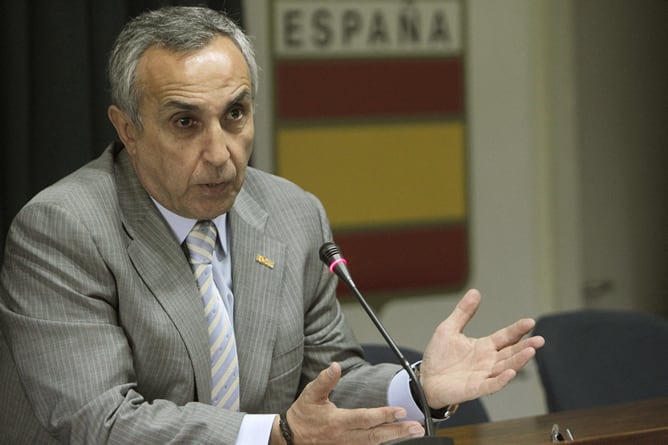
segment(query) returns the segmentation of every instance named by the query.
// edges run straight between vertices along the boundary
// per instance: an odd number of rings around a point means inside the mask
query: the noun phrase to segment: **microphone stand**
[[[454,439],[442,436],[438,437],[434,435],[434,427],[429,406],[423,388],[414,371],[392,338],[356,286],[347,268],[345,259],[341,254],[339,248],[333,243],[327,242],[320,247],[320,258],[329,268],[335,274],[349,287],[392,351],[397,357],[402,367],[409,375],[411,384],[418,395],[420,407],[425,417],[425,436],[416,438],[402,439],[386,443],[388,445],[454,445]]]

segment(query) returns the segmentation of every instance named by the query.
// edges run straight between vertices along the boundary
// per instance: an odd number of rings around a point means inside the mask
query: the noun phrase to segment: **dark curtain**
[[[6,233],[15,214],[37,192],[99,155],[107,144],[115,138],[115,132],[105,115],[109,100],[106,76],[106,61],[109,50],[122,25],[130,18],[146,10],[168,5],[202,5],[225,11],[241,25],[241,0],[195,1],[135,0],[3,0],[0,15],[3,36],[0,45],[3,79],[1,83],[3,101],[1,123],[3,141],[0,150],[0,264],[3,256]]]

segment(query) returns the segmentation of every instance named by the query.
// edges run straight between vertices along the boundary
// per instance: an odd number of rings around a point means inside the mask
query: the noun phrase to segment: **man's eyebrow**
[[[190,103],[175,99],[170,99],[163,104],[162,109],[174,109],[182,111],[187,111],[194,112],[200,110],[200,106]],[[250,91],[244,90],[231,100],[228,107],[252,100],[252,95]]]
[[[170,100],[165,103],[163,107],[168,109],[170,108],[177,109],[185,111],[195,111],[200,110],[198,106],[190,103],[177,100]]]
[[[245,91],[242,91],[235,97],[230,101],[230,105],[235,105],[244,102],[250,101],[252,97],[251,92],[247,90],[243,90]]]

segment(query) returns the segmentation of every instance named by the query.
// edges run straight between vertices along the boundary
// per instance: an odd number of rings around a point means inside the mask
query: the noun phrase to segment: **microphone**
[[[435,437],[434,428],[430,410],[423,388],[410,365],[396,344],[357,288],[347,267],[347,261],[343,256],[338,246],[332,242],[326,242],[319,248],[319,255],[322,262],[328,267],[330,272],[336,274],[351,290],[385,340],[390,348],[399,360],[400,364],[410,377],[411,384],[418,395],[420,407],[425,416],[425,437],[405,439],[390,442],[390,444],[403,445],[454,445],[454,441],[447,437]]]

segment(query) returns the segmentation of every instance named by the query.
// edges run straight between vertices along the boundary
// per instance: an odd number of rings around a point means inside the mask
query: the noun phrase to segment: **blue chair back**
[[[538,319],[533,334],[542,335],[546,340],[545,346],[537,351],[536,358],[540,379],[544,390],[548,411],[552,412],[668,396],[668,320],[656,315],[634,312],[602,310],[583,310],[545,316]]]

